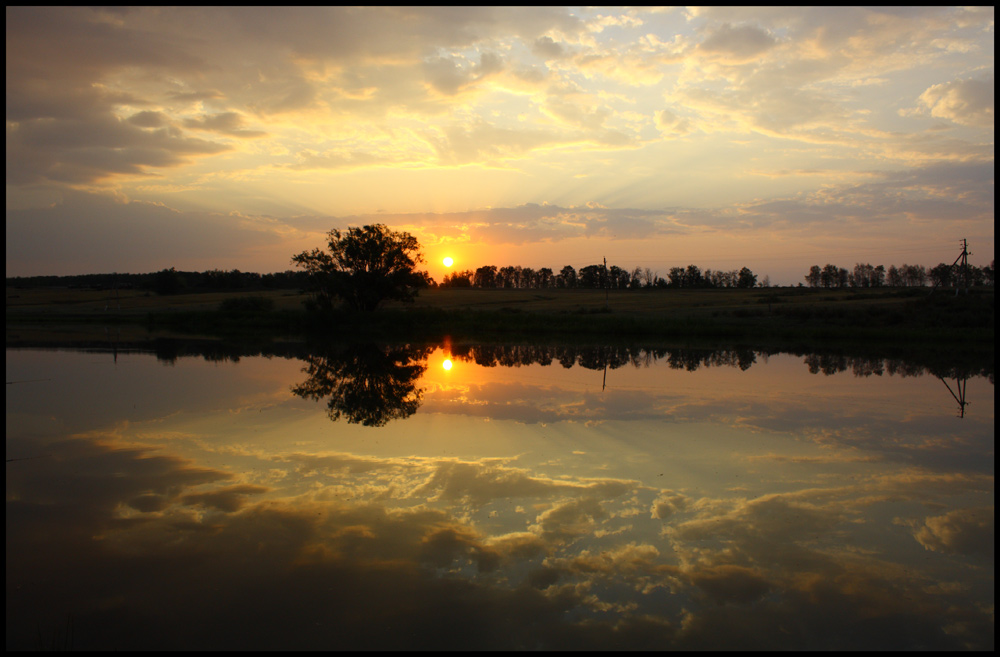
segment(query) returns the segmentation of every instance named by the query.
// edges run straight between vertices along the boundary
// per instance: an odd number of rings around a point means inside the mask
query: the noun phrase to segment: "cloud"
[[[759,26],[749,25],[734,26],[729,24],[724,24],[711,32],[698,46],[698,50],[707,55],[731,63],[741,63],[753,60],[772,48],[776,43],[776,39]]]
[[[605,238],[645,240],[676,236],[761,235],[764,230],[785,231],[772,244],[838,235],[916,235],[938,241],[935,223],[961,216],[989,234],[992,187],[979,176],[971,197],[943,194],[933,186],[907,190],[888,179],[951,164],[992,164],[992,64],[983,29],[992,23],[992,8],[706,8],[671,11],[538,7],[336,7],[316,8],[140,7],[131,9],[8,7],[7,110],[8,207],[22,207],[29,196],[97,187],[180,209],[209,207],[246,216],[269,214],[285,225],[306,226],[294,213],[338,221],[404,207],[415,224],[434,209],[457,210],[445,219],[463,220],[461,209],[551,204],[554,212],[539,220],[466,222],[461,241],[497,240],[500,246]],[[913,130],[912,110],[906,98],[939,125]],[[885,197],[849,183],[883,177]],[[262,251],[244,251],[240,269],[256,268]],[[590,201],[607,207],[605,214],[577,212]],[[781,177],[774,171],[825,172]],[[285,256],[272,258],[274,269],[288,266]],[[964,130],[937,130],[946,122]]]
[[[130,122],[108,117],[81,122],[36,120],[7,127],[7,183],[19,184],[49,182],[77,184],[95,183],[116,175],[143,177],[152,175],[154,169],[176,168],[189,163],[196,157],[214,155],[229,150],[229,146],[187,136],[169,126],[148,131]],[[153,117],[147,115],[139,121],[148,123]]]
[[[548,59],[559,59],[565,56],[567,52],[565,46],[548,35],[544,35],[535,40],[532,47],[534,52],[541,57]]]
[[[990,128],[994,127],[994,79],[992,77],[985,79],[968,79],[933,85],[923,92],[919,99],[922,105],[933,117],[947,119],[961,125]]]
[[[669,110],[660,110],[656,115],[656,120],[657,126],[664,136],[678,137],[690,133],[693,129],[689,120],[679,117]]]
[[[224,112],[213,115],[205,115],[199,118],[189,118],[184,121],[185,127],[205,131],[216,132],[230,136],[245,138],[253,138],[267,136],[265,131],[249,130],[245,129],[246,118],[236,112]]]
[[[170,120],[164,113],[156,111],[144,110],[132,115],[127,118],[127,122],[142,128],[159,128],[169,124]]]
[[[23,271],[37,271],[40,266],[52,273],[53,267],[44,263],[49,259],[61,263],[56,269],[67,274],[93,270],[95,266],[102,272],[147,272],[175,266],[179,269],[201,271],[219,268],[240,268],[245,258],[241,251],[279,247],[285,260],[295,253],[282,243],[289,239],[282,223],[270,225],[266,222],[251,224],[238,216],[198,211],[179,211],[162,205],[111,198],[103,195],[65,192],[59,202],[49,207],[7,211],[7,259]],[[52,235],[59,235],[63,239],[53,240]]]

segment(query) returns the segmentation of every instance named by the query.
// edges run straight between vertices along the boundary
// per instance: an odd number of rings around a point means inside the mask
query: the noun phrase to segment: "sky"
[[[563,268],[599,264],[649,268],[665,277],[672,266],[731,271],[746,266],[775,285],[798,284],[813,265],[952,263],[968,239],[971,263],[982,267],[994,259],[994,7],[777,7],[645,8],[513,7],[154,7],[128,8],[6,7],[6,276],[225,269],[266,273],[293,269],[292,255],[324,245],[327,231],[380,222],[418,238],[429,274],[441,281],[446,255],[460,271],[486,265]]]

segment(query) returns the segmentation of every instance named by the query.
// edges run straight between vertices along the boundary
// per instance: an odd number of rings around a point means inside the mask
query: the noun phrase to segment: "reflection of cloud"
[[[181,498],[182,503],[188,505],[200,505],[217,509],[226,512],[234,512],[246,505],[248,496],[261,494],[268,491],[266,487],[245,484],[228,487],[206,492],[190,493]]]
[[[826,508],[780,495],[765,495],[753,500],[735,501],[729,510],[716,509],[714,505],[697,513],[695,518],[674,524],[671,530],[684,540],[693,541],[705,539],[742,542],[763,540],[769,542],[780,536],[781,543],[789,544],[828,532],[844,518],[835,508]]]
[[[994,508],[958,509],[939,516],[926,517],[923,526],[916,529],[915,538],[927,549],[948,554],[966,554],[991,558],[994,553]]]
[[[689,500],[685,495],[669,491],[661,491],[659,496],[653,502],[651,512],[653,518],[664,520],[676,513],[683,510],[688,506]]]
[[[758,572],[752,569],[740,566],[728,565],[717,565],[698,570],[691,574],[690,581],[710,598],[714,602],[718,604],[734,603],[747,604],[759,599],[769,591],[771,586],[767,579]]]
[[[474,462],[444,461],[435,465],[432,473],[425,483],[411,493],[415,496],[425,496],[429,498],[452,501],[466,500],[479,506],[491,500],[527,497],[546,497],[563,493],[580,492],[587,490],[597,493],[608,493],[617,488],[623,493],[625,485],[620,482],[607,482],[585,485],[533,476],[526,471],[509,467],[502,463],[487,460]]]
[[[382,458],[352,454],[276,454],[267,465],[296,467],[312,488],[303,495],[281,497],[281,490],[233,482],[236,476],[147,448],[122,446],[93,436],[50,444],[47,457],[7,468],[8,647],[30,647],[70,611],[77,627],[75,648],[132,648],[303,649],[656,649],[863,647],[984,648],[992,615],[966,603],[962,590],[925,587],[926,581],[882,557],[844,548],[854,496],[871,497],[876,488],[905,499],[904,484],[930,492],[934,486],[891,479],[846,484],[837,490],[807,489],[749,499],[694,498],[672,490],[650,491],[636,482],[567,476],[551,479],[502,459],[475,461],[412,457]],[[991,507],[928,518],[921,543],[950,554],[991,551]],[[526,530],[491,535],[466,507],[516,498],[536,511]],[[632,517],[615,531],[613,504],[631,505],[639,494],[652,498],[653,518]],[[339,485],[364,499],[349,504],[329,492]],[[956,492],[940,479],[938,494]],[[123,513],[125,503],[144,514]],[[268,491],[267,501],[251,498]]]
[[[378,432],[373,442],[333,433],[318,413],[321,445],[351,445],[346,452],[309,453],[309,423],[291,421],[286,440],[256,444],[245,429],[262,429],[257,413],[228,413],[202,436],[187,416],[180,425],[132,426],[49,444],[42,458],[7,463],[8,646],[37,647],[39,630],[47,637],[71,615],[77,629],[74,647],[188,649],[615,649],[984,649],[992,647],[992,475],[899,466],[874,451],[817,449],[809,440],[837,422],[828,414],[785,426],[794,437],[715,431],[725,406],[714,406],[696,420],[711,430],[679,431],[668,422],[605,423],[599,431],[545,435],[508,421],[489,427],[505,438],[488,444],[494,458],[437,457],[448,418],[418,418]],[[667,378],[628,380],[643,395],[603,399],[625,419],[662,395],[670,405],[702,393]],[[483,381],[546,381],[547,385],[500,387],[513,398],[555,407],[565,392],[536,369],[478,371]],[[222,471],[173,454],[171,449],[200,450],[209,463],[238,454],[246,474]],[[764,417],[756,405],[736,403],[751,387],[706,386],[733,400],[734,413]],[[662,457],[684,481],[653,487],[643,482]],[[245,384],[276,364],[244,358],[230,378]],[[7,436],[11,454],[38,453],[33,438]],[[747,373],[705,365],[694,374],[674,370],[689,384],[702,375]],[[917,434],[912,418],[895,434],[868,438],[875,444]],[[736,467],[746,485],[734,496],[722,468]],[[836,383],[787,361],[802,375],[792,382]],[[132,433],[163,444],[158,448],[125,444]],[[241,408],[256,396],[242,388],[230,395]],[[925,435],[943,435],[947,425],[925,420]],[[565,372],[553,357],[551,374],[600,374],[600,370]],[[650,367],[619,369],[640,376],[665,374]],[[497,362],[532,362],[496,350]],[[601,477],[601,472],[623,470],[635,479]],[[293,363],[281,363],[281,373],[297,379]],[[925,559],[913,537],[937,556]],[[562,440],[556,455],[542,443]],[[416,434],[433,425],[426,442]],[[774,413],[796,417],[791,406]],[[364,454],[368,447],[394,456]],[[478,448],[459,437],[463,450]],[[991,455],[989,442],[976,448]]]

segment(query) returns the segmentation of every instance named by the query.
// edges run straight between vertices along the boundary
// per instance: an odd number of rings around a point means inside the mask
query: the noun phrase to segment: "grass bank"
[[[248,292],[244,291],[158,296],[143,293],[76,290],[7,290],[7,344],[22,334],[99,332],[112,325],[119,331],[221,337],[254,335],[279,337],[308,336],[435,339],[448,336],[458,339],[507,340],[545,339],[560,340],[642,340],[709,339],[735,341],[859,342],[893,344],[959,344],[992,350],[994,331],[994,293],[992,287],[957,295],[951,290],[908,289],[820,290],[801,288],[766,288],[750,290],[491,290],[438,288],[423,291],[414,304],[389,304],[375,313],[362,314],[340,311],[316,316],[303,310],[305,295],[286,291]]]

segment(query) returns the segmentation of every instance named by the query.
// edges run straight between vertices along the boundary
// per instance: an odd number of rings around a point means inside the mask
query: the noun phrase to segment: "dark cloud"
[[[7,211],[7,265],[26,272],[71,274],[98,269],[103,272],[146,272],[173,267],[183,270],[203,270],[219,268],[246,268],[241,251],[279,243],[279,236],[264,230],[247,229],[242,217],[197,211],[181,212],[158,204],[123,201],[100,195],[64,192],[61,201],[49,207]],[[58,235],[63,239],[53,240],[52,235]]]
[[[721,605],[729,603],[748,604],[758,600],[769,592],[771,585],[765,577],[755,570],[745,567],[729,565],[719,565],[698,570],[690,577],[690,581],[714,602]]]
[[[128,117],[127,121],[132,124],[142,128],[159,128],[169,123],[169,118],[161,112],[145,110]]]
[[[190,493],[181,497],[181,502],[186,505],[210,507],[225,512],[236,512],[247,504],[249,496],[262,494],[268,492],[269,488],[261,486],[242,484],[222,488],[206,492]]]
[[[994,507],[986,508],[958,509],[939,516],[928,517],[915,533],[915,537],[926,549],[947,554],[965,554],[992,559],[994,553],[995,531],[995,520]]]
[[[546,59],[559,59],[566,55],[566,48],[560,43],[556,41],[549,36],[545,35],[536,39],[533,45],[533,51],[538,55]]]
[[[699,46],[699,50],[710,55],[718,55],[725,59],[740,62],[749,60],[759,56],[775,45],[776,39],[759,26],[749,25],[734,26],[729,24],[724,24],[711,32]]]
[[[121,121],[112,116],[84,121],[52,121],[41,120],[22,122],[7,132],[7,182],[15,184],[50,182],[79,184],[101,181],[115,174],[147,177],[156,169],[170,168],[189,163],[195,157],[218,154],[230,149],[225,145],[184,135],[176,129],[168,126],[147,130],[132,121]],[[155,117],[147,114],[138,121],[148,124]]]
[[[262,137],[268,134],[263,131],[245,129],[246,119],[237,112],[224,112],[213,115],[206,115],[199,118],[186,119],[183,124],[189,128],[219,133],[227,135],[245,138]]]

